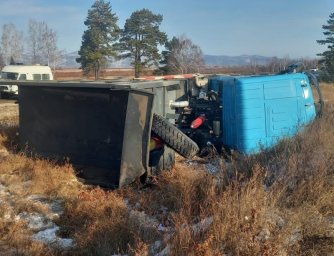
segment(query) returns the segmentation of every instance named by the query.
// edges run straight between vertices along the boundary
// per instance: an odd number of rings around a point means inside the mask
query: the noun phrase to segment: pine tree
[[[162,51],[162,58],[160,62],[161,66],[160,69],[161,70],[163,74],[171,74],[175,73],[176,75],[177,71],[173,66],[169,65],[169,61],[172,57],[173,48],[174,49],[176,49],[178,47],[179,43],[178,39],[175,37],[173,37],[173,38],[165,43],[165,50]]]
[[[323,33],[326,38],[322,40],[317,40],[318,43],[322,45],[327,45],[327,50],[322,53],[318,54],[318,56],[322,56],[324,58],[320,61],[324,64],[326,71],[327,75],[327,79],[326,80],[330,81],[334,81],[334,13],[333,13],[329,15],[329,20],[327,20],[327,24],[322,26],[322,27],[324,31]]]
[[[82,44],[78,53],[80,57],[76,61],[81,64],[81,67],[86,75],[90,74],[94,72],[95,79],[98,79],[102,68],[106,65],[108,58],[117,55],[113,45],[119,36],[120,30],[117,24],[118,19],[115,13],[112,13],[112,10],[110,2],[105,2],[102,0],[97,0],[88,12],[87,20],[83,23],[89,28],[84,33],[82,37]]]
[[[139,77],[139,76],[143,69],[152,65],[157,65],[160,58],[159,50],[158,49],[158,45],[163,45],[167,41],[167,37],[165,33],[160,31],[159,27],[163,19],[162,15],[158,14],[153,14],[149,9],[143,9],[138,11],[133,12],[129,19],[127,19],[122,34],[118,48],[122,53],[120,57],[126,58],[129,57],[133,59],[132,63],[135,68],[135,77]]]

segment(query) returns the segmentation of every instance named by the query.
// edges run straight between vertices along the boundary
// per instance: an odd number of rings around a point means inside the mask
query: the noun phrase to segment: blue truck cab
[[[274,146],[281,139],[295,135],[300,129],[314,120],[316,116],[316,112],[311,85],[308,76],[303,73],[290,74],[241,77],[243,76],[216,76],[209,79],[208,87],[208,91],[216,92],[219,97],[220,105],[222,106],[221,117],[221,140],[223,145],[227,148],[237,150],[245,154],[257,153],[264,149]]]

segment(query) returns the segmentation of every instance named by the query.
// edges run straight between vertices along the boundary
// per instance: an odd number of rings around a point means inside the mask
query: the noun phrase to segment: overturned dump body
[[[150,133],[150,126],[152,110],[153,95],[148,92],[127,88],[109,88],[105,85],[74,86],[68,85],[47,86],[26,85],[20,86],[19,93],[20,128],[20,143],[27,143],[30,149],[43,157],[58,158],[69,158],[72,163],[110,170],[104,173],[106,182],[121,186],[128,183],[137,177],[145,173],[148,160],[148,144]]]
[[[174,92],[170,97],[175,98],[175,90],[179,88],[172,84],[163,82],[131,83],[35,83],[19,83],[20,141],[22,147],[27,147],[33,152],[40,156],[55,159],[67,159],[76,165],[84,167],[84,178],[93,179],[95,183],[105,186],[123,186],[128,184],[148,171],[149,154],[149,145],[151,130],[152,116],[154,111],[162,115],[167,115],[168,92]],[[155,99],[157,94],[161,98]]]

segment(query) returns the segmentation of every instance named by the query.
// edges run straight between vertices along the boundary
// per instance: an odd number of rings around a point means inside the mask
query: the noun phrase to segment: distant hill
[[[272,57],[268,57],[257,55],[244,55],[236,56],[216,55],[204,55],[204,60],[206,65],[209,66],[218,66],[222,67],[233,66],[242,66],[249,65],[253,63],[259,65],[265,65],[269,63],[272,59]]]
[[[70,52],[65,54],[62,63],[60,65],[61,67],[66,68],[79,68],[80,66],[80,64],[76,62],[76,58],[80,57],[79,56],[77,52]]]
[[[253,63],[259,65],[265,65],[269,63],[272,59],[272,57],[268,57],[257,55],[245,55],[237,56],[215,55],[204,55],[204,60],[206,65],[209,66],[230,67],[233,66],[244,66],[249,65]],[[75,61],[79,56],[77,52],[73,52],[65,54],[63,61],[59,66],[66,68],[78,68],[80,65]],[[109,62],[109,67],[114,68],[126,68],[131,66],[131,59],[123,59],[121,60],[113,60]]]
[[[77,52],[72,52],[64,55],[64,57],[63,61],[60,65],[61,67],[66,68],[76,68],[80,67],[80,64],[76,62],[76,58],[80,57],[79,56]],[[112,68],[126,68],[131,66],[131,61],[130,59],[114,60],[114,59],[110,61],[108,66]]]

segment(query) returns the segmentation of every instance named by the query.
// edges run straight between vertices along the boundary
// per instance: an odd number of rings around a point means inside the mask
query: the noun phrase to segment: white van
[[[34,80],[38,81],[43,80],[53,80],[53,75],[49,66],[29,65],[31,66],[25,65],[8,65],[3,68],[1,72],[1,79],[14,80],[18,80],[22,81],[27,80]],[[16,85],[0,85],[0,93],[4,94],[13,95],[17,95],[18,93],[18,86]]]

